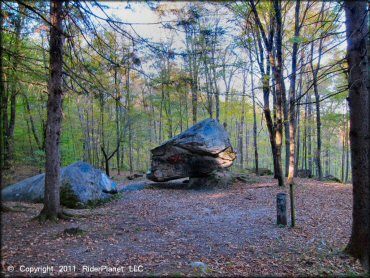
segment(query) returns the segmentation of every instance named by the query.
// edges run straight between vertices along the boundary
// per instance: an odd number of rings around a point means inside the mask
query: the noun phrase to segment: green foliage
[[[234,3],[229,6],[231,14],[236,19],[227,27],[217,24],[217,17],[213,17],[213,10],[198,4],[191,5],[179,10],[166,10],[163,14],[171,14],[180,21],[178,27],[186,33],[185,40],[189,48],[182,49],[189,55],[177,55],[183,50],[175,49],[174,38],[163,38],[156,49],[148,49],[143,45],[133,42],[107,26],[96,28],[96,37],[87,26],[81,26],[83,33],[89,35],[89,46],[75,26],[69,25],[76,53],[65,45],[65,73],[62,135],[60,144],[63,167],[77,160],[85,160],[98,168],[103,168],[102,146],[110,154],[120,141],[120,166],[115,155],[110,161],[110,167],[128,170],[131,162],[134,171],[146,171],[150,161],[150,150],[170,137],[179,133],[192,125],[192,105],[191,84],[195,74],[199,86],[197,106],[198,121],[209,117],[207,91],[212,94],[213,114],[215,118],[215,87],[211,88],[209,78],[214,78],[219,86],[221,123],[226,122],[233,146],[237,148],[241,131],[236,127],[241,123],[243,103],[241,95],[242,71],[251,62],[246,55],[246,46],[252,49],[253,69],[257,107],[257,142],[259,147],[260,167],[271,168],[271,149],[262,109],[259,105],[263,100],[262,85],[271,86],[273,81],[268,73],[261,78],[256,62],[257,54],[253,36],[257,35],[253,21],[250,3]],[[37,36],[23,35],[20,45],[21,62],[17,73],[12,72],[13,55],[4,55],[5,75],[10,79],[16,76],[20,80],[17,84],[16,126],[14,131],[16,162],[27,163],[43,167],[45,162],[44,143],[44,134],[46,119],[47,88],[49,55],[47,41],[48,29],[39,22],[30,20],[25,23],[25,28],[31,27],[36,30]],[[320,97],[332,96],[322,103],[322,113],[323,146],[336,156],[340,153],[342,125],[347,92],[336,94],[347,82],[345,74],[334,74],[340,67],[346,64],[333,66],[334,73],[329,73],[320,79]],[[334,21],[342,6],[334,3],[326,11],[324,23],[316,23],[321,3],[314,4],[308,12],[299,37],[294,37],[293,23],[292,3],[288,3],[283,11],[285,19],[283,45],[285,63],[289,73],[291,43],[297,42],[304,51],[305,61],[309,59],[310,43],[313,39],[316,50],[319,34],[338,31],[339,23]],[[243,137],[245,167],[253,167],[252,125],[253,117],[249,73],[247,72]],[[266,31],[274,16],[273,5],[267,1],[258,1],[256,6],[263,26]],[[299,125],[302,139],[304,129],[310,127],[312,131],[312,154],[307,158],[314,158],[316,138],[315,133],[315,116],[304,122],[304,105],[300,105],[301,119]],[[328,67],[343,58],[344,50],[335,48],[323,56],[322,67]],[[224,96],[223,78],[229,74],[232,67],[238,69],[232,79],[228,103]],[[14,49],[14,32],[3,32],[4,49]],[[307,66],[302,80],[303,92],[309,88],[312,74]],[[323,42],[326,49],[338,39],[340,35],[325,38]],[[337,156],[331,163],[338,168],[339,160]],[[14,29],[14,23],[7,23],[10,30]],[[270,94],[270,108],[273,115],[272,98]],[[269,57],[264,53],[265,64]],[[287,88],[289,79],[284,76]],[[34,131],[31,125],[31,119],[34,124]],[[206,66],[209,71],[206,77]],[[35,137],[40,141],[38,146]],[[27,101],[30,109],[28,113]],[[319,75],[325,72],[320,70]]]

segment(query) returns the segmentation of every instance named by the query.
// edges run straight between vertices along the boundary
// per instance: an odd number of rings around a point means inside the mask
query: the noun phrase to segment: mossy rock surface
[[[82,208],[84,207],[83,203],[81,203],[78,197],[73,190],[70,184],[68,183],[64,183],[61,188],[60,193],[61,204],[69,208]]]
[[[106,176],[106,174],[87,163],[83,162],[78,162],[61,169],[61,186],[60,190],[61,204],[69,208],[79,208],[94,207],[107,201],[110,200],[114,193],[117,193],[117,187],[115,183]],[[1,193],[1,197],[3,201],[18,201],[43,202],[45,186],[45,174],[41,174],[36,176],[26,179],[16,184],[4,188]]]

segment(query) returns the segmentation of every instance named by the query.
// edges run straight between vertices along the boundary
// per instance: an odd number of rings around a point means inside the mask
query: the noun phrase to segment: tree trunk
[[[302,152],[301,149],[301,121],[302,123],[300,108],[301,110],[300,100],[301,102],[302,94],[303,83],[304,65],[304,53],[302,50],[301,59],[301,66],[300,73],[299,90],[298,103],[296,104],[298,108],[296,112],[297,122],[296,124],[297,128],[297,142],[296,157],[296,161],[294,177],[297,177],[299,166],[300,156],[302,156],[301,164],[301,168],[303,168],[304,162],[304,156],[300,154],[303,152],[303,154],[305,150],[304,141],[302,144]],[[306,108],[305,110],[305,115],[306,113]]]
[[[318,91],[317,78],[318,77],[314,77],[314,90],[315,96],[316,116],[316,123],[317,139],[316,160],[317,169],[318,175],[318,179],[321,180],[322,178],[322,174],[321,155],[322,140],[321,135],[321,124],[320,105],[320,96]]]
[[[257,125],[256,112],[255,97],[255,93],[253,72],[252,57],[251,50],[249,50],[250,68],[251,88],[252,97],[253,117],[253,140],[254,152],[255,168],[255,172],[257,176],[259,172],[259,161],[258,154],[257,135]]]
[[[198,92],[196,76],[193,75],[195,75],[192,71],[191,84],[192,102],[192,120],[193,124],[197,123],[197,111],[198,97],[197,90]],[[216,104],[217,102],[217,95],[216,97]],[[195,68],[195,65],[194,66]]]
[[[35,127],[34,120],[31,113],[31,109],[29,103],[28,98],[26,94],[23,94],[25,107],[28,115],[31,126],[32,133],[34,137],[36,143],[39,150],[42,150],[42,145],[41,143]]]
[[[293,185],[293,181],[295,172],[295,140],[296,126],[296,122],[295,115],[296,117],[295,104],[295,100],[296,96],[295,92],[296,78],[296,73],[298,46],[298,41],[294,40],[293,46],[292,59],[292,68],[289,93],[289,98],[290,102],[289,109],[289,136],[290,134],[289,143],[290,141],[289,148],[290,148],[289,155],[289,164],[288,183]],[[296,0],[295,17],[295,32],[294,34],[295,38],[299,38],[299,22],[300,4],[300,0]]]
[[[282,134],[283,126],[282,122],[283,118],[283,89],[282,62],[282,35],[281,6],[281,2],[278,0],[274,0],[274,7],[276,19],[276,36],[277,64],[275,64],[275,60],[273,55],[270,50],[270,60],[273,70],[275,77],[276,83],[277,105],[277,116],[276,139],[276,151],[278,167],[278,178],[279,186],[284,186],[282,167],[282,148],[283,132]]]
[[[322,54],[322,46],[323,40],[322,36],[319,40],[318,55],[318,59],[316,67],[313,66],[313,64],[314,42],[311,42],[311,54],[310,65],[313,77],[313,85],[315,98],[316,114],[316,119],[317,145],[315,158],[316,162],[318,179],[321,180],[322,178],[321,152],[322,141],[321,138],[321,126],[320,103],[320,97],[318,89],[318,74],[320,67],[321,60]],[[323,20],[323,17],[325,2],[322,2],[322,4],[319,19]]]
[[[52,25],[50,28],[50,73],[49,90],[47,108],[46,146],[45,183],[44,208],[41,212],[41,216],[47,219],[56,220],[61,213],[60,200],[60,168],[61,164],[60,157],[60,142],[61,134],[62,112],[62,79],[63,57],[63,36],[62,32],[63,24],[63,1],[52,0],[50,3],[50,16]]]
[[[115,154],[118,150],[120,146],[118,145],[116,149],[108,156],[108,155],[105,151],[103,147],[101,147],[102,152],[104,157],[105,167],[105,171],[107,176],[110,177],[110,172],[109,161]]]
[[[346,127],[345,130],[346,150],[346,166],[345,183],[349,182],[348,181],[349,175],[349,142],[348,121],[348,107],[346,102],[346,109],[345,116],[346,114],[345,121],[346,125],[344,126]]]
[[[342,125],[343,125],[342,145],[341,165],[341,179],[342,183],[344,183],[345,165],[345,159],[346,141],[346,136],[345,119],[346,114],[343,114],[342,121],[343,121]]]
[[[303,152],[301,166],[303,168],[307,171],[308,170],[307,163],[307,105],[305,105],[304,120],[303,140],[302,152]]]
[[[0,183],[2,186],[3,182],[4,158],[4,148],[5,128],[3,118],[4,113],[3,115],[5,109],[4,104],[5,89],[3,77],[3,33],[4,32],[0,31]],[[2,2],[0,2],[0,28],[2,31],[3,27],[3,22],[4,20],[3,15]]]
[[[117,146],[118,146],[116,154],[117,172],[118,175],[120,175],[120,148],[119,148],[121,140],[120,119],[121,121],[120,113],[121,109],[120,108],[121,102],[121,98],[119,90],[118,77],[118,68],[119,67],[115,66],[115,70],[114,81],[116,98],[115,99],[115,108],[116,126]]]
[[[24,12],[24,7],[21,5],[19,5],[18,9],[18,16],[15,25],[15,32],[14,53],[12,59],[12,71],[10,75],[11,76],[10,85],[10,118],[9,123],[7,127],[6,134],[6,144],[5,144],[7,148],[6,153],[6,161],[11,165],[14,158],[14,133],[16,114],[16,107],[18,83],[18,75],[19,55],[21,40],[21,32],[23,24]]]
[[[274,170],[274,178],[278,178],[279,174],[282,176],[282,172],[279,172],[278,161],[276,142],[276,131],[272,120],[270,107],[269,102],[270,90],[270,86],[269,82],[270,78],[270,60],[266,58],[266,71],[264,68],[264,50],[262,46],[261,39],[259,34],[263,35],[263,40],[265,45],[267,49],[270,49],[270,46],[266,37],[255,6],[253,1],[251,1],[252,7],[253,12],[255,16],[255,20],[258,26],[260,31],[257,35],[257,39],[254,38],[257,43],[259,50],[259,54],[260,58],[258,62],[259,64],[262,80],[264,104],[264,114],[269,135],[270,142],[273,160]],[[269,37],[269,41],[272,41],[273,33],[270,29]],[[248,48],[251,48],[250,44]]]
[[[312,130],[311,126],[312,120],[312,112],[311,101],[311,97],[307,92],[306,102],[308,107],[307,108],[307,121],[308,125],[307,130],[307,141],[308,139],[307,146],[308,166],[309,172],[310,170],[311,175],[313,175],[313,171],[312,152]]]
[[[242,106],[241,125],[239,131],[239,135],[240,153],[240,165],[243,170],[244,164],[244,157],[243,144],[244,140],[243,135],[244,137],[245,116],[245,100],[246,88],[245,84],[246,80],[246,71],[247,70],[243,69],[243,85],[242,102]]]
[[[128,133],[129,153],[129,168],[131,174],[133,171],[133,136],[132,131],[133,133],[132,126],[131,106],[130,81],[130,70],[128,70],[127,75],[127,112],[128,118],[127,116],[128,122]]]
[[[351,238],[345,250],[356,258],[360,260],[366,271],[369,271],[370,261],[370,218],[370,165],[369,161],[370,145],[369,85],[368,58],[369,53],[366,51],[369,45],[368,36],[368,28],[367,1],[345,1],[344,5],[346,17],[347,54],[349,77],[349,94],[350,124],[350,138],[352,165],[353,195],[353,217]]]

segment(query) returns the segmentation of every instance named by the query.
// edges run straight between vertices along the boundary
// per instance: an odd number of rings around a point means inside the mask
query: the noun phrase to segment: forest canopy
[[[298,32],[294,29],[296,1],[282,1],[281,6],[281,82],[276,79],[275,68],[271,63],[270,53],[277,59],[278,51],[274,21],[276,17],[273,4],[267,1],[226,3],[170,2],[71,2],[66,3],[64,22],[63,103],[63,122],[61,142],[62,165],[67,165],[77,160],[83,160],[104,169],[104,152],[108,157],[115,152],[109,163],[112,169],[124,171],[147,171],[149,167],[150,149],[188,128],[194,123],[208,117],[215,118],[225,126],[238,153],[236,167],[267,168],[274,170],[269,136],[276,131],[284,133],[281,144],[282,172],[287,175],[289,164],[289,105],[294,106],[296,169],[304,169],[319,177],[333,175],[347,183],[351,178],[348,137],[347,86],[346,78],[344,10],[340,2],[301,1],[298,19]],[[3,18],[3,70],[5,89],[2,106],[5,141],[4,164],[21,163],[43,166],[45,162],[46,106],[49,66],[49,5],[43,1],[27,2],[2,2]],[[294,58],[296,65],[293,73],[291,64]],[[295,87],[290,84],[294,73]],[[146,16],[139,16],[143,10]]]

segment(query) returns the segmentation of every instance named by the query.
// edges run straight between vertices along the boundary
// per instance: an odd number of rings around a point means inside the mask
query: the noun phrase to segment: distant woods
[[[292,183],[297,174],[322,178],[331,174],[346,182],[351,180],[349,145],[349,123],[347,102],[348,88],[347,84],[348,66],[345,60],[345,32],[343,28],[344,12],[342,4],[335,2],[297,1],[249,1],[241,3],[190,3],[171,6],[160,2],[153,4],[135,3],[136,9],[145,9],[158,16],[158,24],[146,26],[164,30],[160,42],[144,38],[136,29],[136,25],[109,14],[106,3],[92,2],[63,2],[63,61],[62,84],[63,106],[60,148],[62,165],[67,165],[77,160],[84,160],[114,175],[127,171],[148,171],[151,149],[207,117],[218,119],[231,135],[232,143],[238,154],[236,168],[251,169],[270,168],[281,186],[289,175],[288,183]],[[15,164],[37,165],[43,170],[48,143],[47,101],[50,90],[50,30],[49,3],[42,1],[17,1],[1,3],[1,103],[1,169],[9,169]]]
[[[272,169],[278,185],[283,186],[285,181],[292,185],[296,176],[314,177],[320,180],[334,175],[344,183],[353,181],[353,223],[351,239],[346,249],[353,256],[360,259],[365,269],[369,270],[369,147],[369,142],[368,3],[364,1],[259,1],[202,3],[194,2],[137,2],[120,8],[135,13],[151,13],[156,22],[129,22],[117,15],[111,15],[108,2],[52,1],[0,1],[0,182],[2,186],[7,183],[7,177],[15,165],[34,165],[45,170],[45,204],[41,216],[51,219],[65,216],[60,205],[59,188],[60,167],[81,159],[105,170],[108,175],[119,175],[124,171],[148,171],[150,150],[205,118],[216,118],[230,134],[232,143],[238,154],[235,168],[252,170],[258,174],[262,168]],[[161,39],[147,38],[137,29],[143,24],[155,34],[161,34]]]

